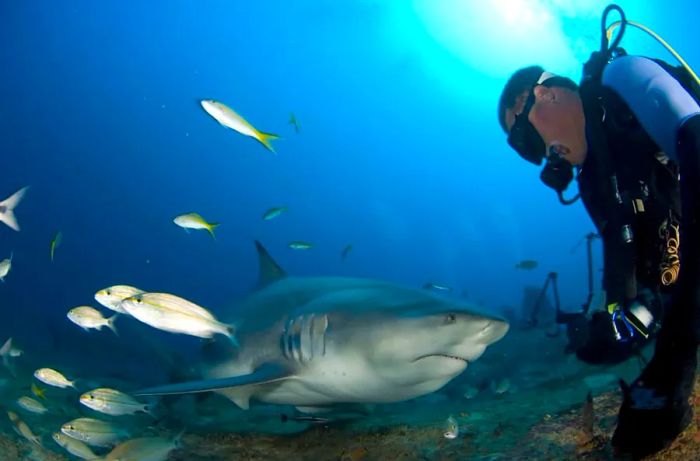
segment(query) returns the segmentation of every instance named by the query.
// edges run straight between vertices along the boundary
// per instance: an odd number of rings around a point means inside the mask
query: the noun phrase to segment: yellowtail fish
[[[234,334],[235,326],[219,322],[208,310],[187,300],[171,294],[163,293],[144,293],[125,299],[121,305],[132,317],[155,328],[173,333],[185,334],[202,338],[210,338],[215,334],[221,334],[230,338],[233,343],[237,344]]]
[[[14,429],[18,434],[26,439],[32,443],[41,446],[40,440],[38,436],[33,434],[31,430],[25,422],[21,420],[17,414],[11,411],[7,411],[7,414],[12,424]]]
[[[288,211],[288,209],[285,205],[280,207],[274,207],[269,209],[263,214],[262,219],[265,220],[271,220]]]
[[[4,222],[8,226],[14,230],[19,232],[20,228],[15,216],[14,210],[19,204],[23,198],[28,188],[29,187],[23,187],[6,199],[0,202],[0,222]]]
[[[35,396],[44,400],[47,400],[45,393],[45,391],[34,383],[32,383],[31,387],[31,391]]]
[[[119,314],[118,313],[109,318],[104,318],[101,312],[89,306],[80,306],[72,309],[66,314],[69,320],[82,328],[86,331],[93,329],[101,330],[105,326],[111,329],[116,335],[117,333],[114,323]]]
[[[349,244],[345,246],[341,253],[341,260],[344,261],[346,260],[349,254],[352,250],[353,249],[353,245],[351,244]]]
[[[452,287],[445,285],[435,283],[431,282],[429,282],[423,285],[424,289],[441,291],[445,291],[447,292],[452,291]]]
[[[5,278],[9,273],[11,269],[13,256],[13,253],[11,253],[10,257],[0,261],[0,281],[5,282]]]
[[[444,438],[452,440],[459,436],[459,425],[454,417],[450,416],[447,420],[447,427],[444,433]]]
[[[52,435],[54,441],[72,455],[81,459],[89,460],[98,459],[97,455],[83,442],[59,432],[57,432]]]
[[[173,222],[187,231],[190,229],[200,230],[201,229],[206,229],[214,239],[215,237],[214,229],[220,225],[220,223],[209,223],[200,215],[196,213],[189,213],[187,214],[180,215],[174,218]]]
[[[293,125],[294,128],[296,133],[299,133],[300,131],[300,125],[294,113],[290,113],[290,115],[289,124]]]
[[[122,392],[113,389],[105,388],[99,388],[85,393],[80,396],[80,403],[93,410],[110,415],[117,416],[134,414],[138,412],[143,412],[151,414],[149,406],[138,401],[132,397]]]
[[[41,403],[36,400],[29,397],[24,396],[19,398],[16,402],[18,406],[27,411],[32,413],[41,414],[48,412],[48,409]]]
[[[66,388],[70,387],[75,388],[75,381],[70,381],[63,375],[59,372],[55,370],[48,368],[37,369],[34,373],[34,377],[40,381],[48,385],[55,387],[62,388]]]
[[[293,241],[288,244],[289,249],[300,250],[305,250],[310,249],[314,246],[311,243],[302,241]]]
[[[86,443],[91,446],[104,447],[112,446],[129,436],[128,432],[123,428],[112,423],[90,418],[84,418],[75,419],[66,423],[61,426],[61,432],[66,435],[80,441]]]
[[[259,131],[255,128],[242,117],[229,107],[222,103],[214,100],[202,100],[200,103],[204,110],[219,123],[224,126],[238,132],[243,135],[251,137],[258,141],[271,152],[275,153],[270,141],[275,139],[279,139],[279,136],[272,134]]]
[[[534,269],[538,266],[538,262],[534,260],[523,260],[516,264],[515,267],[516,269],[525,270],[530,270]]]
[[[143,293],[144,291],[134,287],[125,285],[116,285],[98,291],[95,295],[95,300],[105,307],[119,313],[128,314],[120,305],[123,300],[132,296]]]
[[[132,439],[124,442],[116,446],[104,459],[104,461],[125,461],[129,460],[140,461],[162,461],[166,460],[171,452],[180,446],[180,436],[174,439],[167,439],[159,437],[148,437]]]
[[[58,231],[54,236],[51,241],[50,244],[50,260],[53,261],[54,259],[54,254],[56,249],[61,245],[63,236],[61,231]]]

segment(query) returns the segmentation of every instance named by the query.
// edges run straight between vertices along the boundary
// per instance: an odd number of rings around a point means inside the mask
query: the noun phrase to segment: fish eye
[[[105,291],[106,295],[110,296],[111,295],[111,291],[109,290],[107,290]]]
[[[456,322],[456,314],[452,313],[448,313],[445,320],[447,324],[450,324]]]

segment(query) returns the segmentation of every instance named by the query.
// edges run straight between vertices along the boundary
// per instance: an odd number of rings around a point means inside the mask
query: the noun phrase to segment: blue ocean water
[[[17,211],[20,233],[0,224],[0,259],[13,255],[12,270],[0,288],[0,340],[12,336],[32,359],[152,382],[151,361],[138,344],[115,337],[108,331],[86,333],[65,319],[68,308],[93,303],[96,290],[118,283],[178,294],[220,313],[254,287],[258,267],[252,241],[260,239],[288,272],[299,275],[341,275],[376,278],[418,287],[429,281],[454,287],[454,294],[499,313],[507,305],[520,312],[525,286],[540,287],[549,271],[558,272],[563,307],[575,311],[587,295],[584,236],[594,229],[580,202],[565,209],[538,179],[539,171],[510,152],[496,119],[496,103],[505,80],[516,68],[535,63],[578,80],[581,62],[599,45],[599,15],[607,2],[550,0],[460,1],[305,0],[293,2],[270,1],[148,2],[38,1],[0,2],[0,154],[0,195],[4,198],[26,184],[31,187]],[[629,18],[650,26],[672,44],[691,66],[700,64],[700,53],[690,38],[700,16],[692,1],[653,3],[620,1]],[[226,103],[260,130],[280,135],[274,155],[253,140],[220,126],[201,109],[198,100],[212,98]],[[204,232],[186,233],[171,221],[176,215],[192,211],[220,224],[215,241]],[[657,44],[637,31],[629,31],[623,45],[631,52],[669,58]],[[156,331],[154,337],[176,348],[193,342]],[[260,216],[272,206],[287,206],[290,211],[269,222]],[[49,242],[58,230],[64,235],[53,262],[49,260]],[[313,242],[311,251],[294,251],[286,247],[292,239]],[[539,262],[530,272],[514,269],[524,258]],[[600,247],[595,245],[594,267],[600,275]],[[348,243],[354,246],[346,261],[339,256]],[[292,113],[301,124],[298,134],[288,120]]]

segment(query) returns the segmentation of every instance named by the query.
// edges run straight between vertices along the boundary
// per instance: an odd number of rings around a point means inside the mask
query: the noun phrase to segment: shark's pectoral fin
[[[131,394],[135,396],[160,395],[166,395],[196,393],[215,391],[246,385],[262,384],[285,379],[291,376],[287,370],[281,366],[273,364],[265,364],[250,374],[232,377],[203,380],[178,383],[142,389]]]
[[[250,399],[255,391],[255,385],[247,385],[229,388],[218,391],[227,398],[233,402],[240,408],[244,410],[248,410],[250,406]]]

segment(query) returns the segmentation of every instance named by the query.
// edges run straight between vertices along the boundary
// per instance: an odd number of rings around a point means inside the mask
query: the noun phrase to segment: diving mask
[[[528,119],[529,114],[536,101],[534,90],[536,86],[545,84],[557,76],[549,72],[543,72],[531,90],[521,112],[516,115],[507,140],[509,145],[524,159],[536,165],[541,164],[546,152],[546,145],[542,138],[535,128]]]

